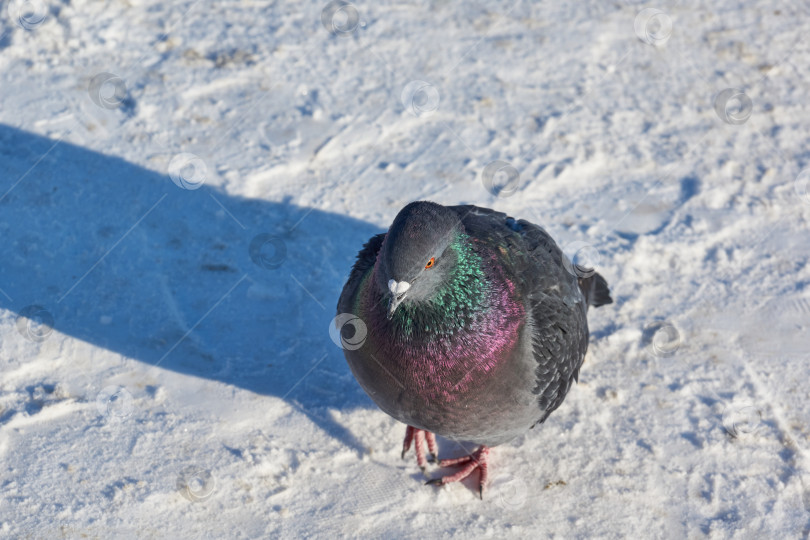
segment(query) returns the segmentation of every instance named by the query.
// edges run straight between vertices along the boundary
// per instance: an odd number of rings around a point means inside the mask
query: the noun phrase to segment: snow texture
[[[799,538],[810,534],[810,388],[808,221],[810,217],[810,48],[806,2],[719,0],[715,2],[340,2],[3,0],[0,11],[0,538],[510,538]],[[491,207],[545,226],[573,258],[592,263],[609,281],[616,304],[590,311],[591,345],[577,385],[546,423],[492,452],[489,484],[482,503],[470,481],[438,488],[427,485],[413,458],[399,459],[404,427],[378,410],[355,382],[328,331],[339,293],[361,243],[386,228],[402,206],[415,199]],[[457,457],[464,449],[440,438],[440,456]]]

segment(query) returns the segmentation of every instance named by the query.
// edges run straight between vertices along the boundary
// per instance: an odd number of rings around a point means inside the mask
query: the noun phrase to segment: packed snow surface
[[[3,0],[0,11],[0,538],[288,538],[311,537],[797,538],[810,534],[810,264],[810,143],[808,6],[805,2],[719,0],[715,2],[347,2]],[[490,207],[544,226],[572,257],[594,265],[610,284],[615,304],[590,311],[591,345],[577,385],[546,423],[491,452],[491,481],[481,502],[474,480],[438,488],[426,485],[412,455],[400,460],[404,427],[377,409],[356,383],[329,332],[340,290],[362,242],[385,229],[402,206],[416,199]],[[455,442],[439,438],[442,458],[465,453]]]

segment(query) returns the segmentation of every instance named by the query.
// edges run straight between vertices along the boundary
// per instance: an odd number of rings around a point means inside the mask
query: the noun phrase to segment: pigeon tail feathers
[[[606,280],[599,273],[594,273],[586,278],[579,278],[578,282],[580,289],[585,297],[589,306],[597,307],[613,303]]]

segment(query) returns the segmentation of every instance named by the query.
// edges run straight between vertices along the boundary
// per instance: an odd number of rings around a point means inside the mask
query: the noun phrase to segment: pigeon
[[[462,480],[479,470],[478,492],[481,499],[487,478],[489,449],[510,441],[546,419],[563,402],[583,363],[589,337],[586,315],[588,307],[613,303],[605,279],[591,269],[573,264],[542,227],[490,209],[469,205],[447,206],[421,200],[404,206],[386,233],[374,235],[360,251],[338,301],[338,314],[349,314],[353,325],[345,324],[338,332],[355,332],[353,346],[343,348],[348,365],[360,385],[381,410],[407,426],[402,458],[413,444],[418,466],[426,471],[425,444],[433,461],[437,461],[436,435],[457,442],[470,454],[460,458],[437,460],[440,467],[461,467],[456,473],[432,479],[427,484],[442,485]]]

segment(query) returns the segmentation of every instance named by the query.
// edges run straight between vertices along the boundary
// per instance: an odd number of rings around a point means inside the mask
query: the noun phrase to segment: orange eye
[[[425,267],[425,269],[429,269],[433,267],[435,263],[435,258],[432,257],[427,263]]]

